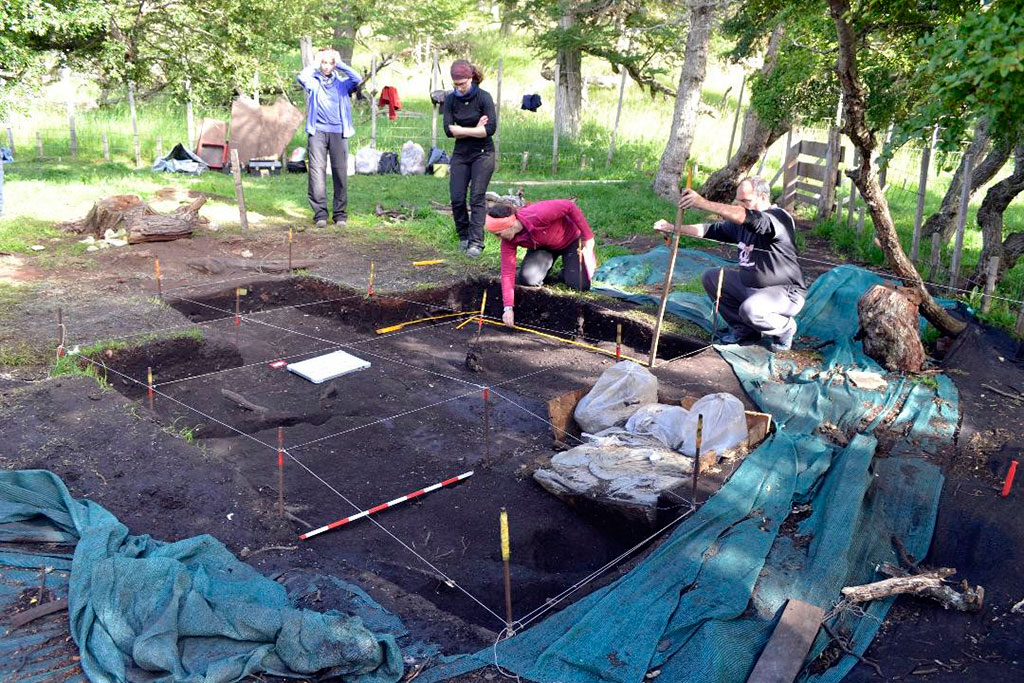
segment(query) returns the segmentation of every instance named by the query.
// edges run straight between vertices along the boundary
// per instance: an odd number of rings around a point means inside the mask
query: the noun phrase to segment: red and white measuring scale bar
[[[461,481],[473,475],[475,471],[469,471],[462,474],[379,505],[313,530],[299,536],[299,540],[305,540],[322,533],[376,513],[412,499],[419,497],[451,484]]]

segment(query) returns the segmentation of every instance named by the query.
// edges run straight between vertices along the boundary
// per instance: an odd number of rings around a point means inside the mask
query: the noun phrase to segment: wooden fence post
[[[377,144],[377,127],[378,99],[376,95],[377,86],[376,83],[376,55],[371,58],[371,91],[370,95],[371,113],[371,140],[370,144],[371,148],[376,149]],[[434,130],[432,133],[431,145],[433,148],[436,135],[436,119],[433,124]],[[431,75],[431,87],[433,84],[433,72]]]
[[[1000,261],[1000,257],[996,256],[991,256],[988,261],[985,287],[981,303],[981,313],[989,313],[991,309],[992,299],[996,284]]]
[[[313,59],[312,40],[310,36],[302,36],[300,39],[300,53],[302,62],[302,66],[304,69],[310,65]]]
[[[431,107],[431,146],[432,148],[437,146],[438,133],[437,132],[438,124],[437,120],[440,107],[441,106],[432,102]],[[440,74],[439,59],[437,52],[433,52],[431,60],[431,83],[434,84],[434,76],[435,72]],[[432,91],[435,89],[432,86]]]
[[[75,113],[74,90],[70,68],[65,66],[60,69],[65,92],[67,115],[68,119],[70,147],[70,153],[72,157],[78,157],[78,144],[75,120]]]
[[[619,69],[621,74],[620,83],[620,88],[615,118],[613,128],[610,139],[609,148],[606,160],[606,167],[610,167],[613,158],[615,146],[617,131],[619,125],[624,95],[624,90],[626,83],[627,73],[625,67],[620,65]]]
[[[498,126],[493,137],[495,148],[495,171],[499,170],[500,162],[500,146],[501,96],[503,76],[503,59],[499,58],[498,63],[497,86],[496,91],[495,110]]]
[[[155,159],[159,159],[163,157],[163,145],[162,136],[158,135],[156,138],[156,142]]]
[[[727,166],[731,160],[733,147],[737,128],[741,110],[742,110],[742,100],[744,95],[745,89],[746,73],[744,73],[741,82],[741,87],[739,92],[738,101],[728,148],[727,158],[725,162]]]
[[[828,134],[828,145],[826,150],[825,167],[825,177],[822,183],[820,202],[818,209],[818,218],[823,221],[831,216],[836,193],[836,175],[839,164],[841,137],[840,128],[842,119],[843,95],[840,91],[836,113],[835,122],[830,128]]]
[[[37,131],[36,134],[37,159],[41,161],[43,160],[43,145],[42,136],[41,132]]]
[[[522,154],[521,166],[520,170],[521,174],[526,172],[529,158],[529,151],[524,151]]]
[[[12,155],[14,155],[15,151],[13,131],[12,127],[7,127],[7,132],[8,148]]]
[[[1015,335],[1019,338],[1024,338],[1024,292],[1020,294],[1022,300],[1017,316],[1015,327]]]
[[[949,286],[955,289],[958,285],[965,229],[969,202],[974,159],[969,147],[964,153],[968,156],[965,162],[960,204],[957,214],[956,238],[950,274]]]
[[[786,154],[783,166],[783,183],[782,200],[779,204],[788,212],[792,212],[794,208],[795,196],[796,173],[799,154],[799,141],[794,145],[792,142],[793,132],[791,128],[787,135],[786,144]]]
[[[236,195],[236,200],[239,208],[240,222],[242,231],[246,231],[248,227],[247,214],[245,203],[238,152],[236,148],[231,148],[230,155]]]
[[[128,87],[128,91],[130,115],[132,126],[135,157],[135,164],[136,168],[141,168],[141,152],[138,129],[135,96],[135,86],[134,82],[129,82]]]
[[[194,152],[196,143],[195,136],[195,124],[190,79],[185,79],[186,103],[186,122],[188,147],[189,151]]]
[[[4,164],[2,160],[0,160],[0,216],[2,216],[4,211]]]
[[[560,110],[559,106],[560,102],[559,92],[560,88],[560,69],[558,64],[556,63],[554,71],[554,82],[555,86],[554,97],[553,128],[553,143],[552,174],[557,175],[558,165],[559,130],[560,124]]]
[[[914,226],[912,245],[910,258],[913,263],[918,258],[920,237],[926,198],[926,192],[929,166],[932,151],[936,143],[938,131],[938,127],[934,126],[929,146],[922,150],[921,164]]]
[[[851,185],[847,205],[847,223],[846,227],[847,231],[851,230],[853,225],[853,219],[855,211],[855,205],[856,197],[858,190],[856,184],[851,177]],[[852,164],[854,168],[858,168],[860,156],[859,152],[855,147],[854,151]]]
[[[108,162],[110,161],[110,151],[108,135],[106,132],[101,134],[102,151],[104,160]]]

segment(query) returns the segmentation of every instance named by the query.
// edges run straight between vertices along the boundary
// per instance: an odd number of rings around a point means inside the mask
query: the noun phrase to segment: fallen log
[[[68,609],[68,599],[59,599],[48,602],[19,613],[13,616],[8,623],[8,633],[35,620],[54,613]]]
[[[926,356],[918,331],[920,296],[914,288],[875,285],[859,298],[857,306],[860,328],[855,338],[862,340],[864,352],[890,371],[917,373],[923,368]]]
[[[961,611],[977,611],[983,606],[984,590],[980,585],[972,588],[964,581],[961,587],[963,592],[959,592],[944,581],[957,572],[953,568],[942,568],[911,575],[904,570],[885,562],[878,570],[891,577],[873,583],[842,588],[841,593],[845,601],[852,603],[870,601],[894,595],[907,594],[929,598],[937,601],[947,609],[951,608]]]
[[[241,408],[248,411],[254,412],[262,416],[266,416],[271,412],[269,408],[253,403],[241,395],[230,390],[222,388],[221,391],[222,395],[236,404]]]
[[[168,214],[162,214],[156,211],[136,195],[115,195],[96,202],[84,219],[59,225],[61,229],[81,234],[88,234],[102,239],[108,230],[117,231],[123,229],[127,232],[129,244],[159,241],[169,241],[191,236],[197,227],[207,222],[197,214],[207,199],[204,195]]]

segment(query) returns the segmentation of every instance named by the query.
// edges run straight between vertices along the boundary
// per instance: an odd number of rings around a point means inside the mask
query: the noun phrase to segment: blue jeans
[[[348,142],[341,133],[327,133],[319,131],[308,137],[307,147],[308,159],[308,198],[314,214],[314,221],[327,220],[326,175],[327,162],[329,156],[333,179],[333,213],[334,221],[347,220],[347,160]]]

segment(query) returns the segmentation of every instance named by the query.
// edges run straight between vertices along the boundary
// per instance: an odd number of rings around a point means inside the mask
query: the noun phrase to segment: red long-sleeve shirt
[[[573,201],[557,199],[537,202],[517,211],[515,215],[524,228],[510,240],[501,239],[501,277],[503,301],[505,306],[514,306],[514,290],[517,262],[517,248],[521,246],[530,249],[544,249],[552,251],[561,251],[578,239],[589,240],[593,238],[593,233],[583,213]]]

